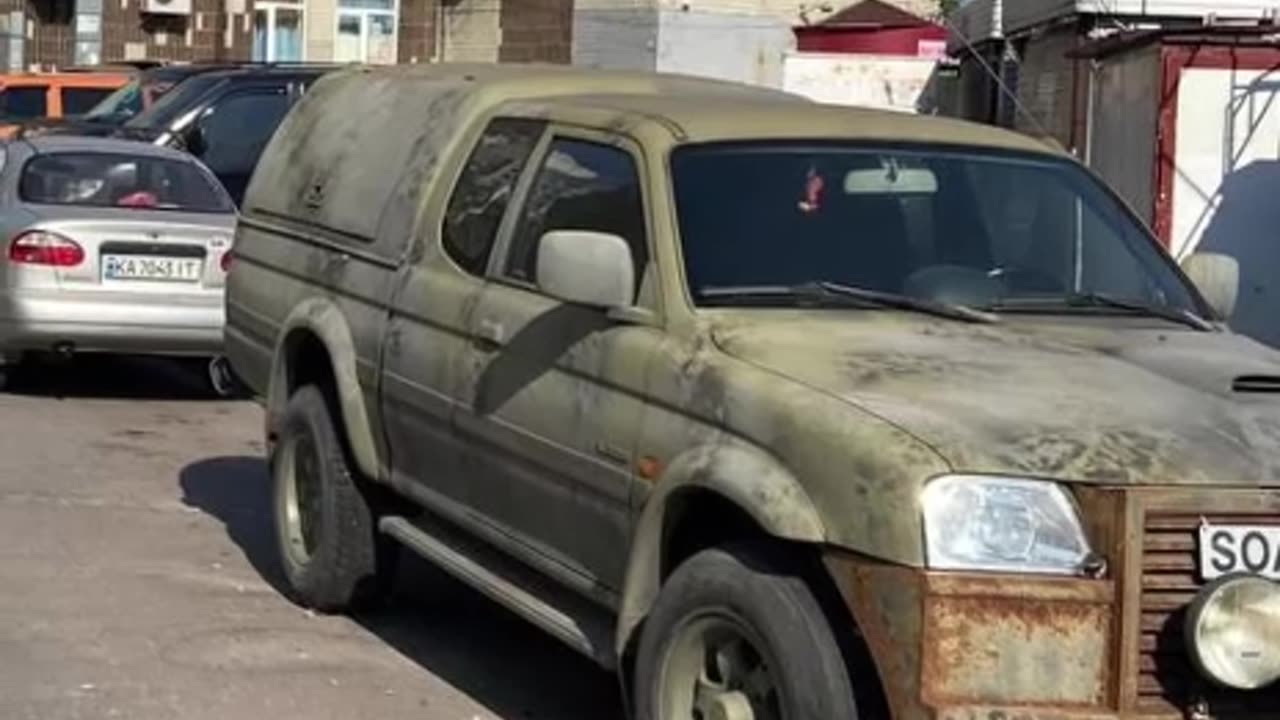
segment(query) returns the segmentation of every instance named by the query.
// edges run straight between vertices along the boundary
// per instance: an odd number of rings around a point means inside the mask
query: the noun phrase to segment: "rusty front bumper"
[[[1086,490],[1080,499],[1093,544],[1111,560],[1111,574],[1106,580],[932,572],[883,564],[833,551],[826,564],[868,644],[893,720],[1280,720],[1280,687],[1251,693],[1235,693],[1209,687],[1191,671],[1181,644],[1182,612],[1200,587],[1194,563],[1196,526],[1202,516],[1216,522],[1280,523],[1280,499],[1275,492]]]

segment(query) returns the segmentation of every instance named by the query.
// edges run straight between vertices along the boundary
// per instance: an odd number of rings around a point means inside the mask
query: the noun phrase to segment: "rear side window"
[[[9,87],[0,92],[0,117],[23,119],[44,117],[47,113],[47,86]]]
[[[61,92],[63,117],[76,117],[86,114],[98,104],[113,92],[108,88],[64,88]]]
[[[228,213],[233,211],[230,201],[216,182],[191,163],[163,158],[101,153],[69,152],[40,155],[25,164],[19,183],[19,195],[24,202],[43,204],[125,208],[213,213]]]
[[[489,124],[467,162],[450,199],[443,226],[443,243],[445,250],[456,263],[469,273],[484,275],[502,219],[509,204],[517,182],[545,127],[544,121],[500,117]]]

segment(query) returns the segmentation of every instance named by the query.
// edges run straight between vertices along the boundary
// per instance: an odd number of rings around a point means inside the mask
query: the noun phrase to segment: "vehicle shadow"
[[[25,362],[15,370],[5,391],[10,394],[61,399],[207,400],[215,397],[202,376],[190,363],[186,364],[168,358],[118,355],[83,355],[64,360],[48,358],[35,358]]]
[[[454,580],[406,551],[394,596],[385,608],[352,618],[400,653],[505,719],[537,719],[623,718],[616,678],[465,585]],[[283,581],[271,519],[270,490],[265,461],[250,457],[218,457],[194,463],[180,471],[182,502],[222,521],[227,533],[261,577],[279,591]]]

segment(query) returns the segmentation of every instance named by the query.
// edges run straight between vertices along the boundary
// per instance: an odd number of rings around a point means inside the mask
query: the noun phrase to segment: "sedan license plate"
[[[1248,573],[1280,581],[1280,526],[1213,525],[1202,524],[1199,531],[1199,564],[1203,579],[1210,580],[1236,573]]]
[[[122,255],[104,254],[101,259],[102,275],[105,280],[138,280],[149,281],[194,282],[199,280],[203,269],[203,260],[199,258],[191,258],[145,255]]]

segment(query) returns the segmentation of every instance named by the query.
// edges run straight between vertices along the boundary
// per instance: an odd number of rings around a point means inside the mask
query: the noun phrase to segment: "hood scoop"
[[[1245,375],[1235,378],[1232,384],[1232,390],[1237,393],[1250,394],[1280,394],[1280,376],[1262,375]]]

